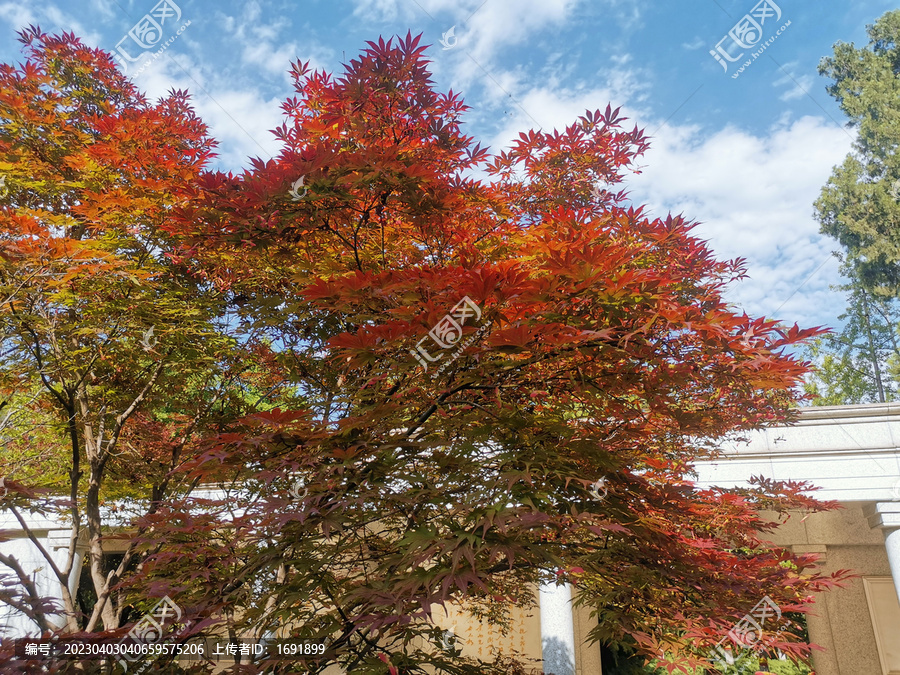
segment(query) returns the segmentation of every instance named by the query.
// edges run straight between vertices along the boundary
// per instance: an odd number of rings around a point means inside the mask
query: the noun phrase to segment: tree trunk
[[[879,402],[884,403],[886,401],[878,356],[874,343],[871,326],[867,295],[865,289],[862,290],[863,307],[866,329],[869,347],[869,357],[873,367],[876,385],[878,392]]]

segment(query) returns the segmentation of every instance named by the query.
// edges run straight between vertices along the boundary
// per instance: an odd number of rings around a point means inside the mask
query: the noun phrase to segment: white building
[[[900,675],[900,477],[900,403],[808,408],[801,411],[799,423],[790,427],[774,427],[749,435],[750,442],[725,448],[727,459],[698,466],[700,487],[745,485],[748,478],[755,475],[781,480],[808,481],[821,488],[813,494],[817,499],[840,501],[842,509],[812,515],[807,518],[794,517],[771,536],[775,543],[792,548],[794,552],[815,552],[823,558],[823,573],[849,568],[861,576],[844,587],[816,597],[815,614],[808,616],[809,639],[827,650],[813,654],[816,675]]]

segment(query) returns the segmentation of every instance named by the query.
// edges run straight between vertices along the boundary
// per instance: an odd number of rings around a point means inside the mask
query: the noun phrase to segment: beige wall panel
[[[900,675],[900,607],[892,577],[864,577],[863,583],[876,638],[878,653],[882,668],[882,675]]]

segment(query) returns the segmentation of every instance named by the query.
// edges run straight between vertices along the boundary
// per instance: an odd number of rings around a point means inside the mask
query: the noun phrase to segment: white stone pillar
[[[898,596],[898,600],[900,600],[900,528],[884,529],[885,542],[894,583]]]
[[[895,501],[891,502],[878,502],[869,507],[865,511],[870,527],[882,529],[884,536],[887,553],[894,584],[899,599],[900,601],[900,502]]]
[[[569,584],[559,585],[550,583],[541,585],[539,593],[543,670],[546,675],[575,675],[575,642],[571,587]]]

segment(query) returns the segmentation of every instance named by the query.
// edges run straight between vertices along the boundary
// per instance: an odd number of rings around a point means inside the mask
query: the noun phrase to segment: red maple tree
[[[294,64],[295,97],[283,103],[286,121],[275,133],[285,146],[273,161],[256,160],[241,176],[207,173],[169,227],[184,242],[183,258],[240,300],[247,325],[268,327],[273,354],[290,373],[306,405],[249,417],[215,440],[191,468],[193,479],[230,486],[240,515],[223,503],[198,522],[185,502],[151,520],[163,549],[145,575],[156,585],[214,613],[228,612],[230,629],[250,636],[288,626],[299,636],[332,639],[332,659],[351,672],[416,672],[427,663],[450,672],[510,672],[507,662],[475,663],[433,647],[432,611],[446,602],[467,602],[479,614],[502,623],[507,604],[530,605],[534,583],[553,579],[577,584],[580,601],[596,608],[598,624],[591,636],[668,664],[699,665],[719,638],[766,593],[785,611],[807,611],[811,593],[831,586],[847,574],[822,577],[812,569],[815,559],[767,544],[764,538],[789,511],[833,508],[803,495],[803,484],[759,481],[750,489],[697,489],[690,479],[693,462],[714,456],[726,436],[790,420],[805,365],[789,349],[820,332],[735,312],[722,299],[723,288],[744,275],[744,261],[719,261],[683,217],[648,218],[620,186],[648,144],[640,129],[625,130],[617,110],[588,111],[563,131],[522,133],[510,149],[493,156],[463,133],[461,97],[434,91],[419,37],[373,43],[337,77]],[[798,657],[809,652],[793,625],[762,643]],[[597,500],[596,480],[605,480],[606,498]]]
[[[737,313],[721,297],[726,286],[744,275],[743,261],[718,261],[681,216],[653,219],[631,203],[621,185],[648,143],[639,129],[625,130],[616,109],[589,111],[563,131],[522,133],[509,150],[493,155],[462,132],[463,102],[457,94],[435,92],[419,37],[370,44],[339,78],[293,65],[297,96],[283,103],[287,122],[275,131],[285,148],[273,161],[256,160],[243,174],[178,175],[178,199],[158,226],[175,269],[218,290],[238,315],[228,327],[240,343],[250,331],[254,368],[279,375],[278,408],[236,419],[170,474],[186,484],[218,486],[218,492],[156,502],[134,539],[148,557],[129,590],[170,596],[197,617],[220,622],[231,635],[259,636],[279,632],[330,643],[326,657],[303,665],[316,671],[336,662],[349,672],[512,673],[526,666],[504,658],[480,660],[447,652],[431,619],[443,603],[464,603],[478,616],[503,625],[510,605],[532,606],[536,582],[572,582],[598,618],[592,638],[620,646],[672,667],[702,665],[710,649],[765,593],[785,612],[808,610],[811,593],[833,586],[846,574],[817,575],[813,558],[770,545],[763,539],[789,511],[832,508],[803,495],[803,484],[758,481],[751,489],[696,489],[690,478],[694,461],[712,457],[728,435],[790,420],[806,365],[790,354],[791,347],[822,332]],[[791,626],[761,643],[801,657],[809,651]],[[243,672],[290,672],[291,663],[245,665]]]

